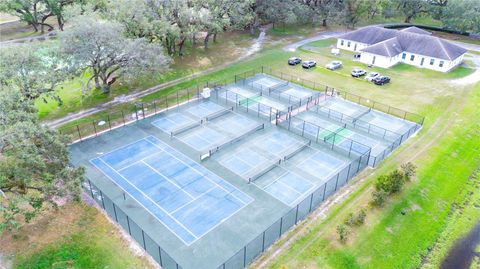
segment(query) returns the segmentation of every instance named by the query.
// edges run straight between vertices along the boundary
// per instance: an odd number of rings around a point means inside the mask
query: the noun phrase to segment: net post
[[[107,119],[109,126],[109,130],[111,131],[112,130],[111,125],[110,116],[111,115],[107,114]]]

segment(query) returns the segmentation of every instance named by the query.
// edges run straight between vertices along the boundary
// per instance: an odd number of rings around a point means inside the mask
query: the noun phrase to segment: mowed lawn
[[[73,204],[62,207],[58,210],[52,210],[44,214],[33,222],[25,226],[18,231],[15,238],[5,232],[0,238],[0,251],[2,255],[11,259],[13,269],[90,268],[155,268],[144,258],[133,254],[127,241],[119,239],[121,233],[120,229],[112,225],[101,212],[94,207],[90,207],[84,204]]]

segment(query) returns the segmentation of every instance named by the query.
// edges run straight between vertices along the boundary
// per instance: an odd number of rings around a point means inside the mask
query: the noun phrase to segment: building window
[[[402,55],[402,59],[405,60],[406,58],[406,53],[403,53]]]
[[[443,67],[444,65],[444,61],[440,61],[439,66],[439,67]]]
[[[344,40],[341,40],[341,46],[345,45],[344,44]]]
[[[350,47],[351,43],[349,40],[347,43],[347,47]]]
[[[430,61],[430,65],[433,65],[434,63],[434,59],[431,59]]]
[[[410,60],[410,61],[414,61],[415,55],[411,55]]]

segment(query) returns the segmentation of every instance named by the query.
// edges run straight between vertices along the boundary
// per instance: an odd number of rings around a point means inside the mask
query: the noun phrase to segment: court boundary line
[[[148,140],[148,138],[152,138],[164,144],[164,142],[149,134],[148,136],[119,147],[110,151],[101,155],[109,154],[121,148],[129,146],[137,142],[144,140],[163,152],[165,152],[186,165],[191,169],[196,171],[200,175],[226,192],[226,195],[231,195],[241,202],[242,206],[240,207],[225,218],[219,221],[218,223],[202,234],[198,236],[196,235],[182,224],[174,217],[144,193],[135,186],[115,169],[108,164],[101,158],[102,156],[91,159],[90,162],[117,186],[126,193],[142,207],[167,228],[172,233],[186,245],[189,246],[216,228],[224,222],[236,214],[255,200],[250,196],[223,179],[219,177],[222,182],[228,184],[234,191],[229,191],[215,181],[211,180],[209,176],[204,175],[195,168],[181,160],[172,154],[170,154],[155,144]],[[195,238],[191,243],[188,243],[169,227],[141,202],[137,200],[134,196],[117,183],[112,178],[93,162],[94,159],[98,159],[111,169],[119,176],[125,180],[144,196],[153,203],[162,211],[187,232]],[[233,192],[240,191],[249,201],[245,202]],[[167,145],[167,146],[177,153],[182,154],[175,149],[171,147]],[[212,174],[214,173],[204,167],[208,171]],[[149,157],[157,153],[153,153],[148,156]],[[164,177],[161,173],[160,175]]]
[[[293,171],[290,170],[279,166],[281,168],[285,170],[286,171],[275,179],[275,180],[264,187],[263,188],[254,182],[254,186],[255,185],[268,194],[274,198],[278,200],[284,204],[291,207],[292,205],[300,199],[304,197],[309,193],[310,193],[313,188],[317,186],[315,184],[309,180]],[[278,182],[290,189],[300,194],[291,204],[288,204],[281,200],[277,198],[267,191],[266,192],[266,188],[277,182]],[[303,193],[301,193],[284,183],[278,181],[279,179],[289,173],[299,177],[305,180],[310,183],[311,187],[306,191]]]
[[[183,242],[188,246],[192,244],[197,240],[198,240],[198,237],[196,236],[189,230],[184,227],[179,223],[178,224],[187,232],[195,238],[195,240],[191,242],[193,243],[188,243],[169,227],[152,212],[142,203],[136,199],[133,195],[118,184],[98,166],[92,162],[92,164],[106,176],[121,189],[126,193],[128,193],[130,197],[138,203],[142,207],[149,212],[155,218],[159,221],[171,232],[176,236]],[[151,201],[162,211],[163,211],[176,222],[178,222],[175,218],[171,217],[168,212],[166,212],[163,208],[159,207],[157,203],[152,201],[149,197],[144,194],[144,193],[134,186],[133,187],[138,191],[142,193],[147,199]],[[98,158],[94,158],[94,159],[98,159],[114,171],[114,172],[127,181],[128,184],[132,185],[132,184],[114,169],[99,157]]]
[[[226,183],[230,185],[233,189],[241,192],[240,190],[233,185],[228,182],[206,168],[207,167],[201,166],[201,167],[208,171],[206,176],[197,169],[181,160],[176,156],[171,155],[173,156],[173,157],[187,166],[193,170],[195,170],[199,175],[207,178],[207,180],[212,181],[209,176],[213,174],[214,175],[218,177],[223,183]],[[182,153],[179,152],[175,149],[167,144],[166,145],[171,149],[172,149],[179,154],[180,154],[191,160],[190,158]],[[222,186],[215,182],[212,183],[214,183],[224,190],[225,192],[229,193],[233,193],[233,191],[231,192],[226,189]],[[161,150],[165,152],[167,152],[161,148],[157,145],[147,140],[150,143]],[[151,136],[147,136],[147,138],[149,137],[153,138],[159,142],[163,143],[164,144],[165,143],[160,140],[159,141],[156,137],[149,135]],[[254,199],[244,193],[246,195],[252,199],[253,201]],[[192,162],[194,162],[193,159]]]

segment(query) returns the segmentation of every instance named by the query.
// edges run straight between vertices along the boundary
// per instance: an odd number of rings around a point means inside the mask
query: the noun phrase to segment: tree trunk
[[[414,15],[408,15],[405,19],[405,21],[403,22],[407,23],[411,23],[411,19],[412,19]]]
[[[207,49],[208,49],[208,45],[210,34],[208,31],[206,37],[205,35],[204,44],[204,48]]]
[[[102,83],[101,88],[103,93],[105,94],[109,94],[110,92],[110,85],[108,77],[103,77],[102,79]]]
[[[99,82],[99,77],[97,76],[94,77],[95,87],[96,89],[100,89],[101,87],[100,80]]]
[[[57,17],[57,22],[60,30],[63,31],[64,29],[64,22],[62,17],[58,16]]]
[[[105,94],[109,94],[110,90],[110,85],[108,83],[104,83],[101,88],[102,88],[102,92]]]
[[[217,41],[217,33],[214,33],[213,36],[213,42],[216,43]]]
[[[181,42],[180,42],[178,46],[179,46],[179,48],[178,52],[179,56],[183,56],[183,49],[185,42],[186,38],[183,38]]]
[[[193,33],[192,36],[192,42],[193,46],[196,46],[197,42],[196,37],[196,33]]]
[[[325,27],[327,26],[327,19],[325,18],[323,19],[322,20],[322,26]]]

